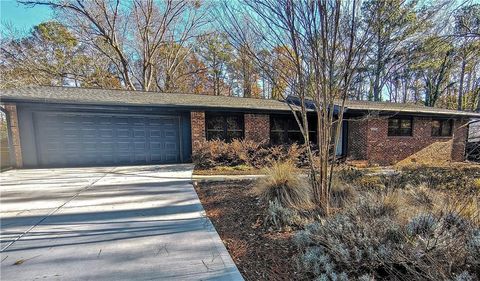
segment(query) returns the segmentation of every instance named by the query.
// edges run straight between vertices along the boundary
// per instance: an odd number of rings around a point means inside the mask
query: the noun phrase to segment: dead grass
[[[278,202],[282,207],[291,208],[297,210],[307,210],[313,208],[311,188],[306,179],[300,176],[300,172],[291,161],[286,161],[282,162],[275,162],[269,167],[264,169],[266,177],[259,179],[254,189],[254,193],[262,199],[265,203],[274,202]]]
[[[265,172],[261,169],[260,169],[246,165],[239,165],[235,166],[217,166],[212,168],[206,169],[197,169],[197,167],[194,171],[194,175],[257,175],[262,174]]]

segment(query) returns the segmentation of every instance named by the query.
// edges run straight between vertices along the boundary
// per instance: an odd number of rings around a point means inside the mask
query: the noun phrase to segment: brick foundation
[[[456,120],[454,123],[454,133],[453,137],[431,137],[432,118],[428,117],[415,117],[413,120],[413,132],[412,136],[388,136],[388,119],[384,118],[372,119],[360,121],[350,121],[349,124],[347,154],[350,160],[368,160],[370,164],[390,165],[409,157],[434,144],[439,144],[440,149],[450,151],[439,151],[439,154],[443,154],[453,161],[464,161],[465,143],[468,130],[466,127],[459,128],[467,122],[463,120]],[[453,146],[451,144],[453,138]]]
[[[5,104],[4,107],[8,114],[8,124],[11,135],[10,134],[12,147],[13,157],[11,157],[13,160],[12,167],[19,168],[23,167],[23,162],[21,146],[19,129],[18,124],[18,119],[17,108],[15,104]]]
[[[270,143],[270,120],[269,115],[265,114],[244,114],[245,138],[245,139],[254,141],[259,142],[263,142]]]

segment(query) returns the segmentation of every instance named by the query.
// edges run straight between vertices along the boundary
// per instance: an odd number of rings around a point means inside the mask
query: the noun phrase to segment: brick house
[[[0,91],[1,102],[6,112],[12,153],[12,160],[16,167],[57,167],[149,164],[189,162],[199,143],[205,140],[218,139],[229,141],[235,138],[242,138],[274,144],[285,144],[302,141],[302,137],[288,105],[284,101],[203,95],[183,94],[63,87],[28,87]],[[436,144],[450,144],[441,147],[442,153],[450,156],[452,161],[463,161],[470,118],[479,118],[480,114],[476,113],[439,109],[407,104],[377,103],[361,101],[350,101],[346,103],[345,120],[342,126],[341,144],[335,153],[346,159],[367,161],[373,164],[390,165]],[[312,111],[309,131],[312,139],[316,138],[315,116]]]

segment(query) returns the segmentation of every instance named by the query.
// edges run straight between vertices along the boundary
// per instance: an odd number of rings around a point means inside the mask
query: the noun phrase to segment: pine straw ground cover
[[[277,232],[264,227],[264,212],[265,208],[253,194],[252,190],[254,185],[252,181],[230,181],[228,182],[219,182],[197,183],[195,187],[207,215],[214,225],[221,238],[245,280],[295,280],[302,279],[297,272],[295,264],[296,248],[292,241],[294,232]]]

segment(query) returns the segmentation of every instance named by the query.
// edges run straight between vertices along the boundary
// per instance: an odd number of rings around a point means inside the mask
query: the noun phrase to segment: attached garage
[[[24,167],[64,167],[138,165],[180,163],[190,161],[190,121],[188,112],[178,112],[174,110],[162,110],[150,108],[124,107],[116,107],[100,108],[93,106],[45,105],[26,104],[17,106],[20,131]]]
[[[176,163],[180,162],[179,116],[153,116],[83,113],[36,112],[34,115],[35,137],[37,141],[38,153],[38,159],[40,166],[106,165],[144,164],[167,163]]]

